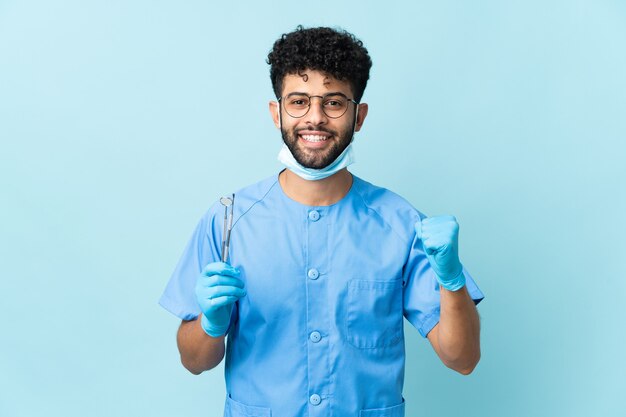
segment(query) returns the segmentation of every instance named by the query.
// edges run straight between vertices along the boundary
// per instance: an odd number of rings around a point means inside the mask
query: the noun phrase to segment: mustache
[[[328,133],[334,136],[337,136],[337,132],[334,131],[329,129],[322,126],[311,126],[302,128],[296,129],[294,129],[294,133],[297,134],[302,131],[309,130],[313,130]]]

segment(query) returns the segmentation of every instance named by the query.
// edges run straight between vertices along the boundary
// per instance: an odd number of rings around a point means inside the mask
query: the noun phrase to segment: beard
[[[322,127],[309,127],[305,128],[288,130],[281,126],[281,134],[284,142],[296,161],[305,168],[316,169],[322,169],[327,167],[337,159],[350,144],[354,133],[354,126],[350,125],[347,129],[339,132]],[[331,143],[324,149],[306,149],[299,141],[298,135],[301,130],[313,130],[325,132],[333,136],[327,140]]]

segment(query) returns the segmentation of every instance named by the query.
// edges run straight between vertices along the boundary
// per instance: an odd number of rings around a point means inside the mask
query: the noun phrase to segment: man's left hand
[[[422,240],[424,250],[441,286],[450,291],[457,291],[465,285],[465,279],[462,266],[459,260],[458,253],[458,240],[459,226],[454,216],[438,216],[416,221],[415,227],[417,237]]]

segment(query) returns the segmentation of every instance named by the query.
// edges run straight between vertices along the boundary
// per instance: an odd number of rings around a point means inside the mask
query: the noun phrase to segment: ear
[[[276,101],[271,101],[267,104],[269,104],[269,110],[274,123],[277,129],[281,129],[281,118],[280,114],[279,103]]]
[[[355,133],[356,132],[360,131],[368,112],[368,104],[366,103],[360,103],[359,105],[355,129]]]

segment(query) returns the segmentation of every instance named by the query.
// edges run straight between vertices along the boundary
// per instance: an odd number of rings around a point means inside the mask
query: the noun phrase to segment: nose
[[[327,117],[322,108],[323,104],[323,97],[317,96],[311,96],[310,101],[310,107],[307,113],[306,117],[306,121],[314,126],[324,124],[327,122]],[[320,100],[314,100],[315,98]]]

